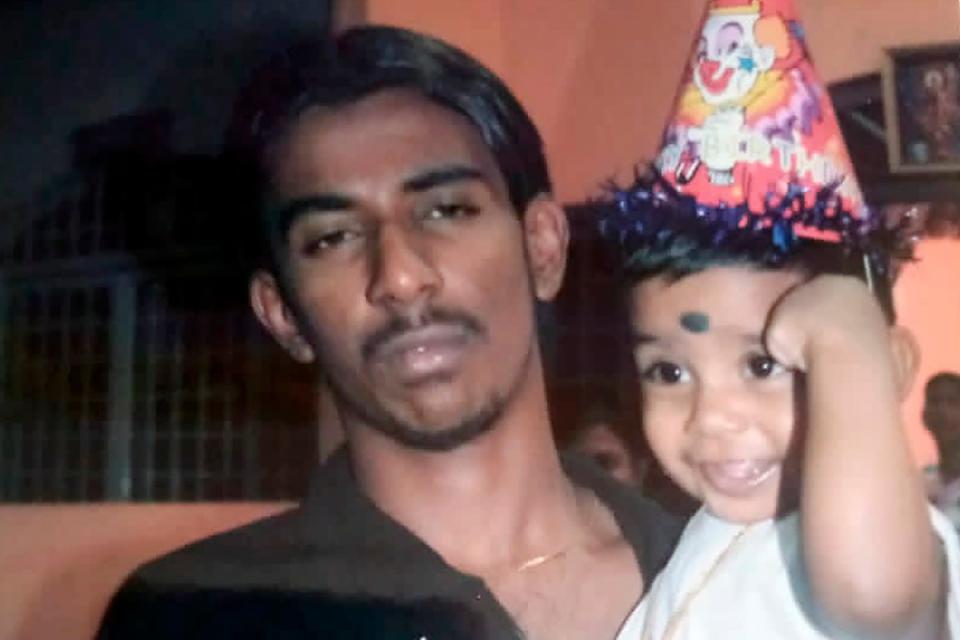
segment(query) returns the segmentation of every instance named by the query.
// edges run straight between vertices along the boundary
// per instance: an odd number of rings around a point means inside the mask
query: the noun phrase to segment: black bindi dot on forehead
[[[681,315],[679,322],[683,328],[692,333],[704,333],[710,330],[710,319],[706,314],[698,312],[688,312]]]

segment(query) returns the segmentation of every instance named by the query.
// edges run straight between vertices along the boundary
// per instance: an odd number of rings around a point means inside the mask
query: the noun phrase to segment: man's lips
[[[411,384],[429,378],[449,374],[459,366],[464,356],[471,334],[467,329],[456,324],[444,323],[432,323],[396,334],[379,345],[370,356],[372,362],[392,370],[404,384]]]
[[[731,459],[725,460],[701,462],[697,465],[704,480],[712,487],[719,492],[734,496],[740,496],[748,494],[774,476],[781,467],[778,460],[751,459]]]
[[[719,61],[706,59],[698,63],[697,72],[704,87],[712,94],[719,94],[726,90],[733,76],[734,69],[728,67],[718,74],[721,64]]]

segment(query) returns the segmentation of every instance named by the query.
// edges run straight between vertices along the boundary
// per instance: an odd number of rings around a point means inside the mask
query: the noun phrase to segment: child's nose
[[[744,428],[748,421],[736,389],[702,384],[697,389],[689,421],[689,428],[704,434],[714,434],[740,430]]]

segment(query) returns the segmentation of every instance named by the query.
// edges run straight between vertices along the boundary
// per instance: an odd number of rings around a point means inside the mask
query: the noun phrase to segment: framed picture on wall
[[[890,170],[897,173],[927,173],[960,172],[960,42],[909,48],[893,49],[886,52],[883,74],[883,94],[887,128],[887,139]]]

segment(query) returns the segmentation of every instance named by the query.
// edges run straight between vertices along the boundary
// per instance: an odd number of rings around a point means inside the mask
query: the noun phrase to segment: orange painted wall
[[[366,18],[370,22],[400,25],[434,34],[465,48],[503,77],[528,109],[543,132],[558,195],[565,201],[582,200],[603,179],[631,168],[636,161],[653,154],[705,3],[701,0],[457,0],[366,0]],[[884,47],[960,39],[960,9],[956,0],[796,0],[806,28],[810,46],[825,82],[879,70]]]
[[[895,291],[895,297],[901,323],[910,328],[917,337],[920,344],[921,360],[916,383],[905,404],[905,416],[916,456],[923,464],[936,460],[936,451],[932,440],[922,425],[923,386],[931,375],[944,370],[960,371],[960,239],[931,239],[920,243],[917,249],[917,261],[904,267]]]
[[[71,505],[0,505],[0,640],[85,640],[92,638],[110,596],[129,571],[146,560],[200,538],[272,514],[290,506],[277,503],[117,505],[111,504]]]
[[[809,43],[821,73],[828,82],[878,70],[883,60],[883,48],[960,40],[960,4],[955,0],[798,0],[798,7],[807,25]]]
[[[659,123],[665,119],[670,96],[661,95],[663,86],[672,88],[701,9],[696,2],[661,2],[654,21],[642,2],[598,2],[594,0],[522,0],[473,0],[450,4],[441,0],[418,0],[400,3],[389,0],[367,0],[367,19],[371,22],[399,25],[434,34],[465,48],[502,76],[537,122],[545,139],[557,193],[565,201],[581,200],[616,168],[630,168],[641,154],[650,152],[659,134]],[[664,33],[684,34],[680,39],[663,38]]]

